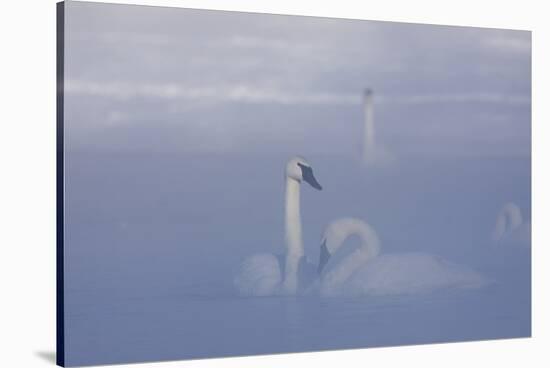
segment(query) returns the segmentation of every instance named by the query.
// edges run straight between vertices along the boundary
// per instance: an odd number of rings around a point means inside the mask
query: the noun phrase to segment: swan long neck
[[[328,289],[336,287],[344,282],[360,267],[368,260],[377,256],[380,251],[380,243],[377,235],[374,229],[362,220],[350,218],[348,219],[341,219],[334,222],[328,226],[323,240],[328,251],[331,255],[337,252],[343,245],[350,236],[358,236],[361,242],[360,246],[331,270],[324,275],[323,286]]]
[[[304,254],[304,249],[302,241],[301,226],[300,201],[300,184],[297,180],[287,177],[286,180],[285,207],[285,232],[286,254],[284,289],[285,292],[291,294],[295,293],[297,289],[297,276],[299,263],[301,258]]]

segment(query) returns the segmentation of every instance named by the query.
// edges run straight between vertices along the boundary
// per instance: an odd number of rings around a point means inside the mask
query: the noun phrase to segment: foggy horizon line
[[[173,100],[177,99],[192,100],[211,103],[228,102],[240,102],[257,104],[268,103],[287,105],[317,105],[321,104],[334,105],[361,105],[364,91],[360,89],[355,93],[316,92],[308,91],[284,90],[277,88],[258,87],[245,84],[195,87],[178,83],[139,83],[117,82],[96,82],[70,79],[65,82],[65,93],[68,94],[115,98],[121,100],[130,100],[135,98],[144,97]],[[373,88],[376,104],[391,104],[420,105],[438,103],[485,103],[526,106],[531,104],[531,96],[523,94],[506,94],[501,92],[483,91],[472,91],[456,93],[439,93],[399,95],[379,94]]]

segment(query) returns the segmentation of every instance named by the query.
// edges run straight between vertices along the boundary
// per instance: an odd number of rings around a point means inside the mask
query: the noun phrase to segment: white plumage
[[[530,222],[524,222],[520,208],[517,204],[510,202],[504,205],[499,213],[498,212],[496,223],[492,235],[493,243],[497,245],[520,246],[524,246],[529,247],[531,244],[531,226]]]
[[[378,237],[374,229],[362,220],[351,218],[343,218],[333,222],[327,227],[323,239],[323,244],[330,255],[335,254],[350,236],[356,235],[360,238],[361,244],[359,248],[352,252],[331,268],[327,269],[321,276],[319,286],[322,295],[388,295],[425,293],[443,289],[456,288],[477,288],[486,284],[485,278],[475,271],[467,267],[458,265],[433,255],[425,253],[393,253],[379,255],[380,251],[380,245]]]

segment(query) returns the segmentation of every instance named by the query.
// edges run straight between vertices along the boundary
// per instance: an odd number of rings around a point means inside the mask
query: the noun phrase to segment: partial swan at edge
[[[380,251],[380,242],[378,236],[373,228],[362,220],[354,218],[343,218],[332,222],[326,229],[322,240],[319,267],[320,278],[317,285],[321,295],[387,295],[424,293],[442,289],[457,288],[477,288],[486,284],[485,278],[472,269],[452,263],[434,255],[423,253],[391,253],[379,255]],[[341,261],[329,269],[324,269],[330,259],[341,247],[348,237],[356,235],[361,239],[361,245]]]
[[[521,246],[531,246],[531,225],[529,221],[524,222],[521,211],[518,205],[512,202],[509,202],[504,205],[498,214],[496,222],[491,238],[494,244],[503,244]]]
[[[289,160],[286,167],[285,214],[285,233],[286,253],[284,259],[268,253],[254,255],[245,259],[241,265],[237,275],[234,279],[234,283],[240,295],[263,296],[280,294],[293,295],[300,290],[304,290],[315,278],[314,266],[305,261],[302,234],[300,207],[300,184],[304,181],[319,191],[323,189],[315,178],[310,164],[304,158],[296,156]]]

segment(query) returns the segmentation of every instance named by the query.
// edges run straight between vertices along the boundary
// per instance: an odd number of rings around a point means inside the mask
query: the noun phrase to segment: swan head
[[[303,181],[308,183],[314,188],[318,190],[322,190],[322,186],[318,182],[313,173],[313,170],[310,164],[302,157],[296,156],[289,160],[286,166],[286,177],[295,180],[300,183]]]

